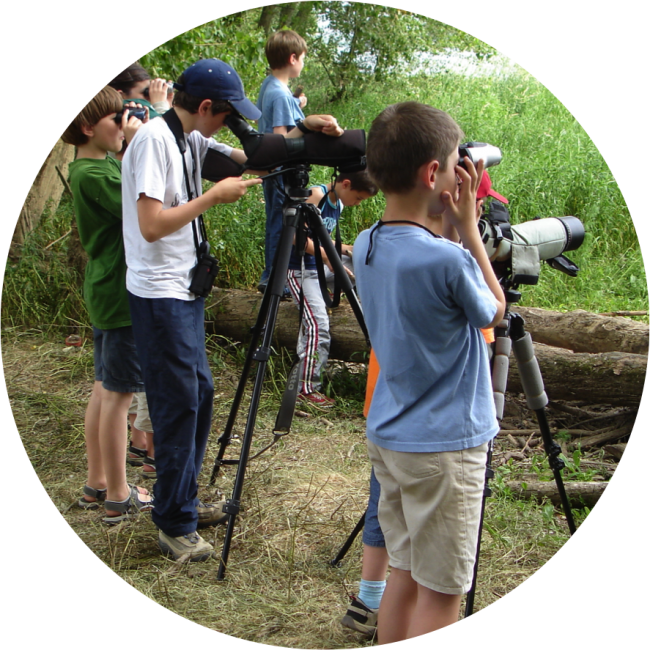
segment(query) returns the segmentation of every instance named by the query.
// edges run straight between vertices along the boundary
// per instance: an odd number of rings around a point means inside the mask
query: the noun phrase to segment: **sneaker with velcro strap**
[[[363,601],[352,595],[350,605],[346,613],[341,620],[341,624],[344,626],[368,636],[372,636],[376,635],[377,619],[378,610],[367,607]]]

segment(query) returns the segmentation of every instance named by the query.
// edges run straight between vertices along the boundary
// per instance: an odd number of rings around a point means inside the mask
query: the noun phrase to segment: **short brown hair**
[[[98,93],[75,118],[62,135],[62,140],[68,144],[79,146],[86,144],[89,140],[88,136],[83,133],[82,127],[92,127],[105,117],[111,114],[120,112],[123,108],[123,100],[117,91],[111,87],[107,86]]]
[[[370,176],[366,169],[362,171],[354,172],[343,172],[338,175],[335,180],[335,184],[348,180],[350,181],[350,188],[355,191],[367,193],[371,196],[375,196],[378,192],[378,188]]]
[[[265,48],[265,52],[269,65],[272,70],[283,68],[288,65],[291,55],[294,54],[298,57],[307,51],[307,46],[305,41],[302,36],[291,30],[286,29],[274,33],[268,39]]]
[[[461,129],[451,117],[443,111],[421,103],[410,101],[387,106],[373,121],[368,137],[367,148],[367,168],[371,176],[384,193],[404,194],[416,186],[417,172],[422,165],[433,160],[439,160],[441,172],[445,170],[448,157],[459,144],[463,136]]]
[[[234,111],[233,107],[227,100],[217,100],[207,97],[197,97],[179,89],[174,95],[173,100],[173,106],[182,108],[192,114],[197,114],[200,104],[206,99],[210,99],[212,102],[211,108],[212,116],[221,112]],[[177,84],[184,84],[184,76],[182,73],[178,80]]]

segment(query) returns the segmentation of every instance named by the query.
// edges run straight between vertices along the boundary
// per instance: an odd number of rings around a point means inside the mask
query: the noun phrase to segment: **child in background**
[[[149,73],[137,62],[131,65],[111,81],[108,85],[117,90],[125,103],[132,100],[149,109],[149,115],[151,119],[163,114],[171,107],[173,92],[171,84],[163,79],[151,79]]]
[[[303,38],[292,30],[281,30],[271,35],[267,41],[265,51],[271,71],[262,84],[257,101],[257,107],[261,113],[258,123],[259,133],[280,133],[285,135],[295,127],[297,123],[305,119],[302,109],[307,101],[304,95],[302,100],[293,96],[288,86],[289,80],[298,77],[303,69],[307,47]],[[266,287],[282,229],[282,209],[285,197],[282,177],[278,176],[270,182],[263,184],[266,216],[265,247],[265,267],[257,289],[263,293]]]
[[[303,261],[293,246],[287,276],[289,288],[296,303],[300,303],[301,288],[304,302],[303,317],[297,348],[297,353],[302,362],[301,371],[301,384],[298,400],[326,409],[334,405],[334,400],[320,393],[321,377],[329,356],[330,344],[329,318],[318,280],[318,275],[313,241],[308,237]],[[306,201],[320,207],[323,222],[330,235],[337,227],[343,207],[359,205],[362,201],[375,195],[379,191],[366,172],[342,173],[331,184],[311,186],[311,195]],[[341,250],[343,263],[348,273],[353,277],[352,246],[342,243]],[[325,252],[321,249],[323,263],[327,265],[326,279],[331,286],[334,281],[333,270]]]
[[[125,282],[126,269],[122,231],[121,162],[107,156],[109,152],[118,153],[124,140],[130,140],[142,123],[126,111],[116,118],[123,108],[122,98],[114,89],[106,87],[76,117],[62,136],[63,141],[77,148],[76,159],[69,165],[70,183],[81,244],[88,255],[84,284],[84,298],[93,327],[94,343],[95,382],[85,416],[85,433],[88,463],[88,479],[78,506],[88,509],[97,509],[103,501],[106,523],[114,524],[153,507],[153,500],[145,489],[127,484],[125,462],[127,412],[134,393],[145,391],[133,336]]]

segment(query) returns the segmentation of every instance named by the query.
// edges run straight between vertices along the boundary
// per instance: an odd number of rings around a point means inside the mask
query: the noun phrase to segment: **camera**
[[[199,297],[207,297],[210,293],[214,282],[219,270],[219,263],[217,259],[210,254],[210,247],[208,242],[205,240],[200,244],[197,256],[198,260],[196,265],[192,271],[192,280],[189,289],[194,294]]]
[[[117,113],[113,119],[117,123],[115,124],[121,125],[124,112],[128,109],[128,113],[127,122],[131,117],[135,117],[140,120],[144,120],[147,113],[146,109],[140,108],[126,108]]]
[[[487,143],[472,141],[459,145],[459,154],[461,159],[459,165],[466,169],[464,158],[469,158],[476,167],[480,159],[484,161],[484,168],[486,168],[497,165],[501,162],[502,157],[501,150],[497,147]]]

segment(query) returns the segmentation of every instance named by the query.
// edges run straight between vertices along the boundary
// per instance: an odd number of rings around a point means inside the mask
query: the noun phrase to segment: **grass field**
[[[13,414],[31,463],[59,512],[97,557],[137,590],[178,614],[207,627],[250,641],[294,648],[355,648],[370,642],[339,624],[347,606],[348,595],[356,592],[360,571],[361,545],[358,537],[339,568],[329,565],[366,508],[369,470],[365,447],[364,422],[361,412],[365,373],[349,373],[344,367],[332,381],[331,389],[338,399],[336,410],[324,414],[315,410],[301,411],[289,435],[249,464],[225,582],[216,582],[217,561],[192,566],[179,565],[161,556],[156,545],[156,529],[147,515],[111,528],[101,523],[101,514],[84,511],[75,506],[86,476],[83,415],[92,383],[92,347],[88,343],[82,348],[68,348],[38,331],[4,330],[2,338],[3,363]],[[512,496],[503,481],[549,473],[540,455],[519,462],[508,459],[509,440],[499,437],[495,454],[496,475],[493,496],[487,501],[475,612],[506,595],[550,559],[568,539],[568,529],[561,511],[550,505],[518,500]],[[207,485],[218,447],[217,438],[225,423],[240,370],[240,356],[232,348],[209,341],[209,353],[216,389],[214,427],[200,480],[200,498],[208,502],[219,497],[217,490]],[[252,448],[254,454],[268,443],[279,401],[275,385],[286,372],[280,361],[267,381]],[[234,467],[222,471],[216,484],[229,497],[234,478]],[[220,553],[225,529],[219,527],[202,531]],[[607,481],[609,474],[599,452],[591,460],[592,473]],[[514,401],[507,421],[522,424],[531,416]],[[228,448],[226,458],[238,458],[240,445],[236,439]],[[129,480],[147,485],[134,468],[128,468]],[[589,510],[579,509],[573,512],[579,525]],[[243,414],[234,433],[242,434]]]

